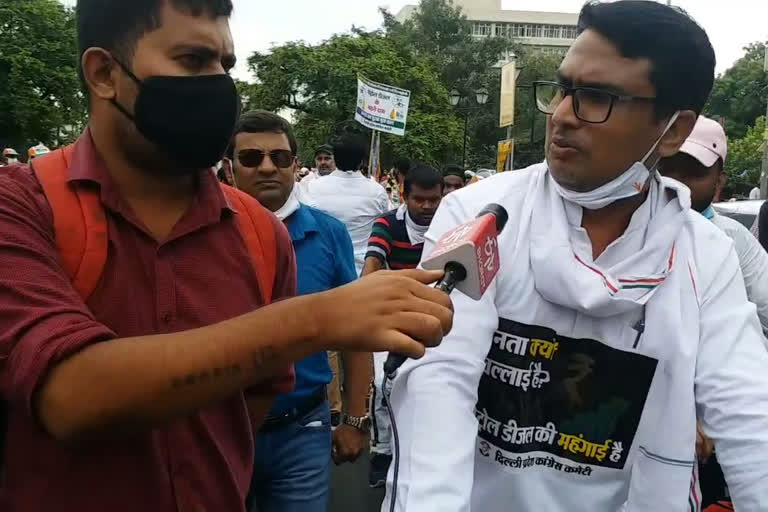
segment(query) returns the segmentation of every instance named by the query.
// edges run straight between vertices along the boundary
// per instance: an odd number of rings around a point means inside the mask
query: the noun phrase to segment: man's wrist
[[[358,417],[367,416],[368,412],[367,408],[364,403],[363,405],[355,407],[349,406],[346,407],[346,414],[351,416]]]
[[[370,416],[366,414],[362,416],[355,416],[348,414],[342,414],[341,424],[350,426],[354,428],[362,433],[367,433],[370,427]]]

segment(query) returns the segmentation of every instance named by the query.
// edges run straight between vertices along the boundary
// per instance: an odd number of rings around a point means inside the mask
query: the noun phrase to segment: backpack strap
[[[106,263],[108,243],[106,215],[101,204],[99,189],[82,187],[75,183],[68,182],[67,172],[74,149],[73,144],[32,161],[31,166],[39,181],[52,211],[55,240],[61,263],[70,279],[74,288],[84,301],[88,299],[98,284]]]
[[[228,186],[224,185],[222,187],[227,197],[236,210],[236,217],[240,231],[247,246],[263,298],[266,306],[272,302],[276,274],[277,252],[277,241],[273,222],[267,210],[256,200],[244,192]]]
[[[56,245],[61,262],[75,289],[84,300],[88,299],[97,286],[106,263],[108,243],[107,223],[98,188],[86,188],[67,181],[67,171],[75,147],[68,146],[32,161],[32,168],[35,173],[52,210]],[[269,304],[272,300],[276,269],[277,245],[274,227],[268,213],[257,201],[241,191],[223,185],[224,192],[237,211],[236,217],[240,231],[247,246],[265,304]]]

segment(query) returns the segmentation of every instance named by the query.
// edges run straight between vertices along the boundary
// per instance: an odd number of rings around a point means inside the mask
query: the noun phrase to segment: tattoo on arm
[[[256,374],[262,373],[266,370],[275,368],[279,360],[277,353],[271,349],[264,349],[253,354],[252,359],[253,369],[244,370],[240,364],[235,364],[224,367],[218,367],[181,377],[176,377],[172,379],[172,384],[173,388],[177,389],[201,385],[211,381],[236,378],[241,377],[245,371],[253,372]]]
[[[172,378],[172,386],[177,389],[180,388],[189,387],[201,384],[211,380],[215,380],[240,376],[242,373],[241,365],[235,364],[230,366],[221,368],[216,368],[178,378]]]

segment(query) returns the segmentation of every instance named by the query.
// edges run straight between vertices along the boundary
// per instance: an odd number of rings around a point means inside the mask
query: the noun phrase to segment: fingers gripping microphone
[[[434,287],[449,294],[456,288],[474,300],[480,300],[498,272],[499,264],[498,235],[502,232],[508,221],[508,212],[499,204],[489,204],[480,212],[476,218],[449,231],[440,238],[431,254],[422,263],[423,268],[430,270],[445,269],[445,275]],[[384,366],[385,373],[391,377],[408,357],[398,354],[390,354]]]

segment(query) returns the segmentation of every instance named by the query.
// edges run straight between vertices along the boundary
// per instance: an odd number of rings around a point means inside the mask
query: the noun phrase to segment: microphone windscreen
[[[497,233],[501,233],[505,227],[508,221],[509,217],[508,213],[504,207],[498,204],[492,203],[484,207],[478,215],[478,217],[488,214],[492,214],[496,219],[496,225]]]

